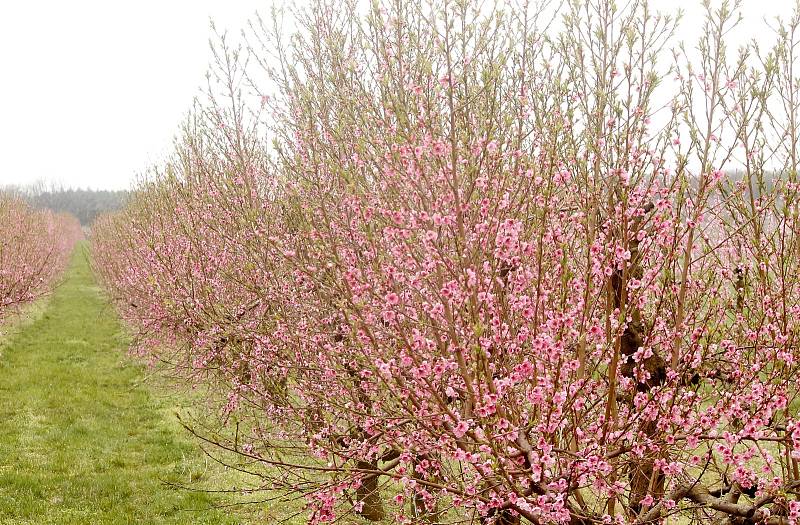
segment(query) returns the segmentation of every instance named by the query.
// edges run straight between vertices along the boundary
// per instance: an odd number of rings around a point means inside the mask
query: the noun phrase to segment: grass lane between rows
[[[145,369],[124,354],[127,343],[124,331],[94,279],[88,263],[86,244],[79,245],[64,281],[36,312],[0,344],[0,524],[141,524],[229,524],[250,522],[255,516],[253,507],[246,511],[214,508],[231,500],[199,490],[175,489],[170,484],[210,486],[230,475],[206,459],[198,447],[179,426],[174,415],[175,400],[152,384],[144,383]]]

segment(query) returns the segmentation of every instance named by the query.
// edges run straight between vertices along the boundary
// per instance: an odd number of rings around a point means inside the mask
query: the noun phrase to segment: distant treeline
[[[77,217],[82,226],[89,226],[99,214],[117,210],[123,207],[129,195],[129,191],[121,190],[99,190],[56,187],[45,188],[40,185],[23,187],[7,187],[0,190],[19,195],[29,201],[33,206],[50,209],[57,212],[67,212]]]

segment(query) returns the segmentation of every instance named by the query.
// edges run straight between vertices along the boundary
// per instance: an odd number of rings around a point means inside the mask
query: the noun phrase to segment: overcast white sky
[[[203,81],[209,58],[209,19],[213,17],[219,29],[227,28],[235,35],[258,8],[266,16],[270,0],[138,0],[134,2],[103,0],[0,0],[0,185],[30,183],[40,179],[61,182],[68,186],[113,189],[128,188],[135,176],[169,149],[171,140]],[[795,0],[744,0],[745,23],[739,34],[745,39],[764,35],[762,18],[790,13]],[[666,10],[686,9],[681,36],[694,39],[701,21],[700,0],[650,0],[653,7]]]
[[[0,0],[0,184],[31,182],[41,178],[60,181],[72,186],[116,189],[128,187],[134,175],[167,151],[182,119],[204,80],[209,59],[210,16],[221,30],[224,26],[237,33],[258,7],[267,8],[267,2],[254,0]]]

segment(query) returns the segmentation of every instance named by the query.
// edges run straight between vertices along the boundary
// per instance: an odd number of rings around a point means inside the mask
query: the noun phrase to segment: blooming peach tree
[[[74,217],[55,214],[49,211],[35,210],[22,200],[7,194],[0,193],[0,321],[18,305],[29,302],[50,290],[65,268],[75,242],[82,237],[80,226]]]
[[[259,489],[305,499],[310,523],[329,522],[353,510],[368,519],[413,523],[656,523],[678,516],[698,522],[794,524],[800,517],[800,423],[798,419],[798,279],[797,142],[796,15],[779,25],[770,51],[746,44],[735,54],[725,43],[736,27],[735,5],[708,10],[697,58],[673,45],[676,20],[635,1],[623,8],[597,0],[563,6],[512,4],[488,9],[470,1],[367,5],[320,1],[295,16],[298,31],[290,38],[258,21],[245,48],[218,47],[208,103],[193,112],[170,160],[143,184],[125,212],[99,220],[93,229],[95,264],[123,314],[141,334],[141,352],[166,362],[209,393],[209,405],[219,410],[219,428],[189,426],[202,440],[241,458],[236,467],[259,475]]]

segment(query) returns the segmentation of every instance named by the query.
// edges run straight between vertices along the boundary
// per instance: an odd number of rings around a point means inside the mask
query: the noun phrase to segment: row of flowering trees
[[[470,1],[349,3],[319,0],[295,15],[296,34],[257,21],[244,48],[219,44],[207,102],[189,117],[171,158],[140,185],[126,210],[97,221],[92,234],[95,266],[124,316],[139,333],[139,350],[208,391],[222,426],[194,430],[204,441],[242,458],[237,467],[260,476],[263,490],[305,498],[310,523],[330,522],[353,511],[370,520],[412,523],[656,523],[677,515],[694,522],[796,524],[800,515],[800,428],[798,391],[800,308],[800,227],[797,204],[798,132],[797,15],[777,26],[773,48],[727,46],[736,25],[735,6],[709,7],[696,57],[673,44],[676,21],[635,0],[622,8],[604,0],[555,7],[524,2],[492,7]]]
[[[82,231],[75,217],[55,214],[49,211],[34,209],[20,198],[0,193],[0,321],[17,306],[35,299],[50,290],[66,266],[69,256],[76,241],[82,237]]]

